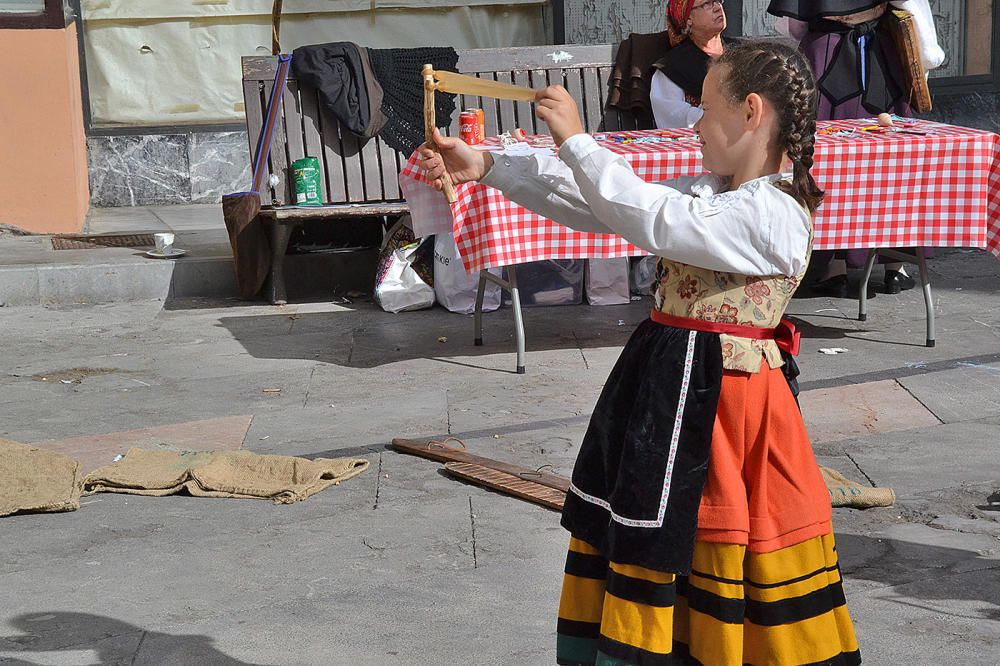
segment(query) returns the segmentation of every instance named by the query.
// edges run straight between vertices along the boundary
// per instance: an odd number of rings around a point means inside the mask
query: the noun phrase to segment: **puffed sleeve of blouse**
[[[572,172],[574,181],[594,218],[631,243],[663,257],[704,268],[755,276],[797,275],[804,269],[811,235],[811,220],[806,211],[790,196],[763,178],[749,182],[735,190],[707,196],[693,196],[671,187],[646,182],[637,176],[624,158],[598,145],[590,135],[578,134],[566,140],[559,149],[559,156]]]
[[[891,0],[891,5],[896,8],[910,12],[915,19],[922,57],[924,70],[928,71],[937,68],[944,62],[945,54],[938,42],[936,29],[928,0]]]
[[[661,71],[656,70],[651,80],[650,101],[657,128],[692,128],[701,117],[703,113],[702,109],[687,103],[683,89],[675,83]]]

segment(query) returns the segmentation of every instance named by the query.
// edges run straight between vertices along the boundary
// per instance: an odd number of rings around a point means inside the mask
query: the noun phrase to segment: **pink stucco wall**
[[[64,29],[0,30],[0,139],[0,223],[13,225],[35,232],[75,232],[82,228],[89,204],[86,143],[83,121],[78,50],[75,25]]]

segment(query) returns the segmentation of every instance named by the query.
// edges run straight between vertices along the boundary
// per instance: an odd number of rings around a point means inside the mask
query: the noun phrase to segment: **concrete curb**
[[[0,306],[51,305],[79,303],[99,303],[187,297],[225,297],[238,295],[231,257],[188,257],[179,260],[161,261],[142,260],[110,263],[0,266]]]

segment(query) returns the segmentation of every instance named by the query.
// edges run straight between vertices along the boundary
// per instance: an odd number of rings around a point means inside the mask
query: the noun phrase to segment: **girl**
[[[710,67],[703,91],[704,115],[698,123],[705,169],[711,173],[660,184],[644,183],[622,158],[602,148],[583,131],[575,105],[566,90],[553,86],[538,93],[536,111],[560,146],[558,158],[489,155],[435,133],[440,155],[422,147],[422,165],[431,180],[448,171],[455,182],[481,180],[520,204],[577,230],[617,234],[661,257],[653,312],[628,341],[597,403],[573,473],[561,522],[571,533],[558,621],[557,663],[569,665],[722,664],[858,664],[861,658],[845,602],[832,534],[830,502],[799,412],[782,373],[775,329],[807,263],[811,242],[811,216],[824,196],[811,177],[817,94],[808,64],[796,50],[777,43],[747,42],[732,46]],[[791,182],[776,174],[785,156],[794,165]]]

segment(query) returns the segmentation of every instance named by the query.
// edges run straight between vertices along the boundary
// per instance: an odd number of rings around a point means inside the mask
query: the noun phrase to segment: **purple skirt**
[[[800,44],[800,49],[812,66],[817,82],[822,78],[844,35],[835,33],[809,32],[803,38]],[[858,95],[835,105],[822,92],[819,97],[816,119],[823,120],[862,118],[870,117],[876,115],[862,106],[862,95]],[[893,78],[900,89],[905,89],[900,56],[892,40],[885,34],[877,42],[888,65],[887,75]],[[906,99],[901,97],[896,103],[885,111],[902,116],[911,116],[912,112]]]

